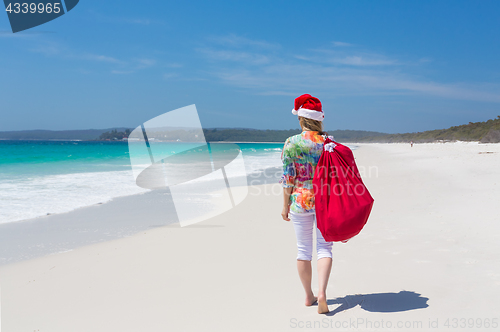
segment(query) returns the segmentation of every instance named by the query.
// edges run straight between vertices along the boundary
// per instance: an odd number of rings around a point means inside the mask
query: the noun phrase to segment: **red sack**
[[[328,138],[325,141],[323,151],[316,167],[313,182],[317,226],[326,241],[340,241],[345,242],[359,233],[367,222],[374,200],[363,183],[356,165],[352,151],[347,147]]]

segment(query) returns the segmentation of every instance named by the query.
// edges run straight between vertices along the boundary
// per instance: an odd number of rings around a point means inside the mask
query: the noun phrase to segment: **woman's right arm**
[[[289,139],[287,139],[284,145],[281,157],[283,165],[283,175],[280,181],[283,188],[283,194],[284,198],[283,203],[283,207],[281,215],[284,220],[290,221],[288,214],[289,214],[290,204],[290,196],[293,191],[296,173],[294,160],[293,155],[293,145],[289,141]]]
[[[293,187],[288,187],[290,188],[283,188],[284,200],[284,204],[281,215],[283,219],[283,220],[290,221],[289,217],[290,201],[290,197],[293,190]]]

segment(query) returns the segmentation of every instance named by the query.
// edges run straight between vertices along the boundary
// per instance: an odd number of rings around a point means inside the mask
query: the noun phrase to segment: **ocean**
[[[144,193],[151,190],[140,188],[135,182],[130,161],[128,143],[120,141],[45,141],[23,140],[0,140],[0,223],[19,221],[47,215],[68,212],[83,207],[107,202],[117,197]],[[237,143],[242,152],[247,175],[265,170],[269,168],[281,166],[280,156],[283,143]]]

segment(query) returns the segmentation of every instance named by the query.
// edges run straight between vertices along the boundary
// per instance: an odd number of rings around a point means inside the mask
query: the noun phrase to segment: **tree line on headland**
[[[372,137],[366,137],[358,139],[354,142],[377,142],[381,143],[404,142],[408,142],[412,141],[418,143],[442,141],[478,141],[482,143],[500,143],[500,116],[497,116],[497,118],[482,122],[469,122],[469,124],[451,127],[447,129],[440,129],[414,133],[394,134],[389,134]]]
[[[328,131],[328,135],[333,135],[336,140],[340,142],[376,142],[380,143],[413,142],[417,143],[441,141],[478,141],[484,143],[496,143],[500,142],[500,115],[497,118],[482,122],[478,122],[442,129],[413,133],[391,134],[369,131],[345,130],[338,130]],[[258,142],[283,142],[290,136],[300,133],[300,129],[282,130],[231,129],[229,128],[224,128],[220,129],[203,129],[206,141]],[[119,132],[115,131],[104,133],[98,139],[121,139],[129,136],[124,132]]]
[[[448,141],[477,141],[485,143],[500,143],[500,115],[497,118],[482,122],[476,122],[444,129],[426,131],[413,133],[391,134],[370,131],[342,130],[327,131],[329,135],[333,135],[338,142],[374,142],[385,143],[408,142],[412,141],[416,143],[423,142]],[[115,128],[111,130],[100,129],[55,131],[45,130],[11,131],[0,132],[0,139],[27,140],[78,140],[111,141],[122,141],[127,139],[131,132],[130,128]],[[292,135],[300,133],[300,129],[282,130],[266,130],[231,128],[215,128],[202,130],[207,141],[256,142],[283,142]]]
[[[131,132],[131,129],[126,129],[123,131],[118,132],[116,128],[112,130],[107,132],[102,133],[97,140],[123,140],[124,138],[128,138]]]
[[[212,129],[203,129],[203,133],[207,142],[219,142],[223,141],[230,142],[284,142],[288,137],[302,132],[298,129],[284,130],[268,130],[246,129],[216,128]],[[334,135],[337,140],[347,141],[364,137],[369,137],[385,135],[384,133],[366,131],[344,130],[336,130],[327,133],[330,135]],[[111,130],[113,131],[102,133],[97,140],[122,140],[128,137],[130,131],[119,132],[115,130]],[[170,139],[164,139],[167,140],[175,140],[171,137],[179,137],[181,141],[188,140],[184,137],[189,137],[189,131],[177,130],[172,132]]]

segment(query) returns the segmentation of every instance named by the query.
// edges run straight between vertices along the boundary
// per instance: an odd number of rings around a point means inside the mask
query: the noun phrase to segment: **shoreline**
[[[145,191],[137,193],[121,195],[112,197],[107,199],[100,202],[89,205],[80,206],[68,211],[62,212],[49,213],[33,217],[23,219],[8,221],[0,222],[0,226],[6,224],[29,221],[34,220],[40,218],[44,218],[49,216],[62,215],[67,213],[71,213],[80,209],[83,209],[95,206],[104,205],[109,203],[116,199],[119,199],[125,197],[137,196],[147,194],[151,192],[151,189],[144,189]],[[246,175],[248,179],[252,178],[253,179],[255,175],[260,175],[257,177],[257,181],[261,181],[260,177],[267,172],[271,171],[276,171],[278,167],[272,166],[269,167],[255,170],[254,172],[248,173]],[[95,172],[88,172],[91,173],[97,173]],[[78,174],[83,174],[81,173],[75,173]],[[85,172],[82,173],[85,174]]]
[[[358,322],[354,330],[374,330],[365,324],[391,323],[394,330],[399,322],[412,322],[405,331],[421,331],[437,320],[441,331],[447,318],[462,317],[477,319],[494,318],[499,305],[500,279],[500,230],[497,201],[500,191],[500,145],[491,145],[492,154],[479,154],[483,148],[477,145],[427,145],[412,149],[407,145],[371,144],[354,151],[358,167],[377,167],[377,172],[362,178],[375,200],[371,216],[362,232],[347,243],[333,243],[333,266],[327,293],[330,315],[318,315],[316,306],[304,307],[304,295],[296,269],[296,246],[293,225],[281,219],[282,189],[277,183],[251,186],[249,196],[233,209],[210,219],[183,228],[160,219],[166,207],[151,201],[147,209],[138,209],[125,201],[115,207],[118,215],[97,213],[100,218],[136,222],[148,218],[147,211],[157,209],[149,225],[155,226],[125,237],[82,246],[68,252],[42,256],[0,266],[0,278],[2,289],[2,323],[5,330],[62,332],[71,331],[210,331],[296,331],[300,325],[312,324],[307,330],[322,331],[326,320],[330,329],[340,329],[351,321]],[[316,262],[313,258],[313,291],[317,291]],[[37,234],[51,231],[45,226],[30,231]],[[53,238],[64,238],[67,233],[56,233]],[[11,250],[19,250],[14,243]]]
[[[69,141],[92,142],[118,142],[122,143],[127,142],[128,144],[128,140],[101,140],[93,139],[95,140],[75,139],[22,139],[0,138],[0,141],[52,141]],[[425,144],[448,143],[467,143],[490,144],[500,144],[499,142],[486,142],[484,143],[478,140],[476,141],[447,140],[446,140],[434,140],[436,141],[422,142],[418,142],[414,141],[414,144]],[[207,143],[231,143],[235,144],[242,143],[248,143],[277,144],[284,144],[284,142],[270,142],[248,141],[207,141]],[[339,143],[344,144],[409,144],[411,141],[405,142],[365,142],[339,141]],[[169,143],[178,141],[157,141],[155,142]]]
[[[13,223],[23,222],[40,218],[44,218],[50,216],[61,215],[66,213],[70,213],[76,211],[80,209],[96,206],[108,204],[114,200],[119,198],[132,196],[139,195],[144,195],[150,191],[146,191],[144,192],[115,196],[102,201],[103,202],[94,203],[90,205],[79,206],[75,208],[68,211],[51,213],[51,212],[34,217],[2,222],[0,226],[4,224]],[[414,143],[415,146],[422,146],[429,145],[431,146],[439,144],[439,143],[453,145],[453,144],[464,145],[469,145],[481,147],[491,146],[494,147],[498,145],[498,143],[486,143],[463,141],[457,141],[455,142],[444,142],[422,143]],[[354,151],[356,151],[358,147],[371,145],[375,146],[380,145],[380,146],[387,145],[398,145],[405,146],[409,143],[402,143],[398,142],[392,143],[375,143],[371,142],[367,143],[352,143],[347,142],[341,144],[347,145]],[[260,172],[265,172],[264,168],[257,171]],[[270,171],[276,167],[269,167]],[[247,177],[251,176],[247,173]],[[274,142],[269,144],[275,144]],[[483,152],[485,153],[489,151]]]
[[[117,220],[109,225],[100,225],[91,223],[86,225],[84,216],[88,214],[94,218],[98,218],[98,213],[89,211],[99,210],[108,215],[115,213],[119,216],[120,212],[116,207],[128,205],[120,203],[126,201],[138,201],[138,205],[147,204],[148,200],[156,201],[157,192],[147,191],[139,193],[114,197],[105,201],[85,206],[81,206],[66,212],[57,213],[1,223],[0,228],[0,251],[3,255],[0,259],[0,264],[4,264],[10,261],[9,256],[12,250],[7,248],[17,243],[24,243],[23,247],[27,248],[27,253],[18,254],[14,260],[26,257],[33,257],[44,253],[72,249],[82,244],[98,242],[110,238],[129,235],[151,226],[139,223],[134,225],[122,225],[127,229],[123,231]],[[24,238],[22,234],[31,233],[31,229],[46,230],[56,232],[58,228],[71,228],[77,233],[68,236],[73,244],[62,244],[52,240],[53,246],[43,249],[36,249],[28,243],[35,238]],[[262,170],[258,173],[247,174],[247,180],[250,186],[265,183],[277,183],[280,167],[270,167]],[[495,143],[486,143],[482,144],[466,142],[446,145],[431,143],[422,143],[415,146],[411,151],[416,152],[427,146],[445,146],[456,147],[463,146],[476,147],[480,149],[490,146],[494,148],[500,146]],[[368,147],[400,146],[407,147],[406,143],[356,143],[359,148]],[[82,236],[79,232],[88,232],[87,227],[94,227],[94,236]],[[492,148],[487,151],[478,150],[478,154],[493,155],[498,154]],[[43,237],[36,240],[39,248],[44,241]],[[361,149],[353,149],[356,156]],[[64,220],[72,220],[75,222],[66,224]],[[170,197],[167,205],[173,206]],[[176,222],[176,217],[172,217],[172,222]],[[359,169],[364,173],[364,169]],[[255,174],[259,174],[256,179]],[[8,231],[8,236],[4,232]],[[39,226],[35,225],[40,222]],[[164,222],[155,224],[163,224]]]
[[[91,244],[132,236],[142,231],[179,222],[169,188],[164,188],[130,195],[115,197],[105,202],[79,207],[70,211],[3,223],[0,224],[0,266],[10,263],[66,251]],[[278,179],[276,175],[280,168],[269,167],[258,172],[247,174],[248,186],[270,183],[277,183]]]
[[[128,144],[128,140],[99,140],[95,139],[95,140],[73,139],[16,139],[4,138],[0,138],[0,140],[24,141],[70,141],[93,142],[127,142]],[[264,142],[244,141],[207,141],[207,143],[252,143],[275,144],[284,144],[284,140],[283,142]],[[155,140],[155,142],[175,143],[178,141],[165,141]]]
[[[108,202],[114,198],[133,194],[147,190],[137,187],[130,164],[127,144],[77,142],[65,140],[51,141],[19,141],[4,141],[3,147],[5,152],[4,164],[1,165],[0,198],[1,204],[0,223],[13,222],[54,214],[68,212],[86,206]],[[251,167],[247,167],[248,173],[257,168],[273,166],[279,162],[274,150],[280,145],[264,144],[240,144],[245,159]],[[23,159],[17,158],[18,153],[23,153]],[[43,149],[37,150],[37,146],[43,146]]]
[[[414,145],[437,144],[471,144],[486,145],[490,144],[495,145],[497,144],[500,145],[500,143],[490,143],[492,142],[485,143],[478,141],[434,141],[432,142],[413,142]],[[407,145],[411,143],[409,142],[344,142],[340,142],[338,143],[345,144],[402,144]]]

